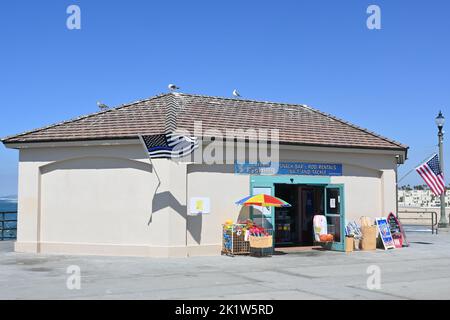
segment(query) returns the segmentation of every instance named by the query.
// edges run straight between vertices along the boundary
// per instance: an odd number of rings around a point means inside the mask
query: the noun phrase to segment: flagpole
[[[442,175],[445,180],[444,169],[443,145],[444,135],[443,130],[442,130],[444,125],[445,119],[440,111],[436,119],[436,123],[438,127],[439,154],[439,162]],[[444,192],[440,196],[440,218],[438,226],[440,228],[448,228],[448,221],[446,213],[446,205],[445,201],[446,195],[446,187],[444,182]]]

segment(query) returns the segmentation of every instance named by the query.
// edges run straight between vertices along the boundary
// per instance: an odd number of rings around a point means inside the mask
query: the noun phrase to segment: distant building
[[[406,207],[421,207],[425,208],[430,207],[440,207],[440,197],[435,195],[429,188],[425,187],[421,187],[419,191],[417,188],[413,189],[400,188],[398,191],[398,200],[399,206]],[[450,201],[449,199],[450,193],[448,190],[446,193],[446,206],[450,206]]]

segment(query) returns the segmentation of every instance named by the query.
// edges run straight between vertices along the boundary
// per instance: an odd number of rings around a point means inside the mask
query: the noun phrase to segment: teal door
[[[323,186],[330,183],[330,178],[328,177],[284,175],[279,175],[277,176],[251,176],[250,183],[250,194],[252,195],[260,193],[266,193],[275,196],[275,184],[289,184],[296,185],[300,184],[311,185],[319,185]],[[275,225],[275,210],[273,207],[267,208],[263,213],[257,208],[250,207],[250,218],[255,220],[256,223],[260,223],[267,228],[273,229]]]
[[[327,225],[328,233],[334,235],[334,241],[330,247],[331,250],[340,251],[345,251],[345,224],[344,201],[344,189],[343,185],[334,185],[330,184],[325,187],[325,214],[327,221]]]

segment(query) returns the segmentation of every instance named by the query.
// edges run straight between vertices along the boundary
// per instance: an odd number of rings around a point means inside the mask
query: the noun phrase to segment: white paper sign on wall
[[[190,209],[189,211],[190,215],[210,214],[210,199],[205,197],[192,197],[190,200]]]

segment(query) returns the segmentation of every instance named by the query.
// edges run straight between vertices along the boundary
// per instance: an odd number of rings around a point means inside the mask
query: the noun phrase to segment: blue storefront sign
[[[265,164],[259,163],[241,163],[235,162],[235,173],[238,174],[261,175],[296,175],[319,176],[342,176],[342,164],[314,163],[288,162],[282,162]]]

